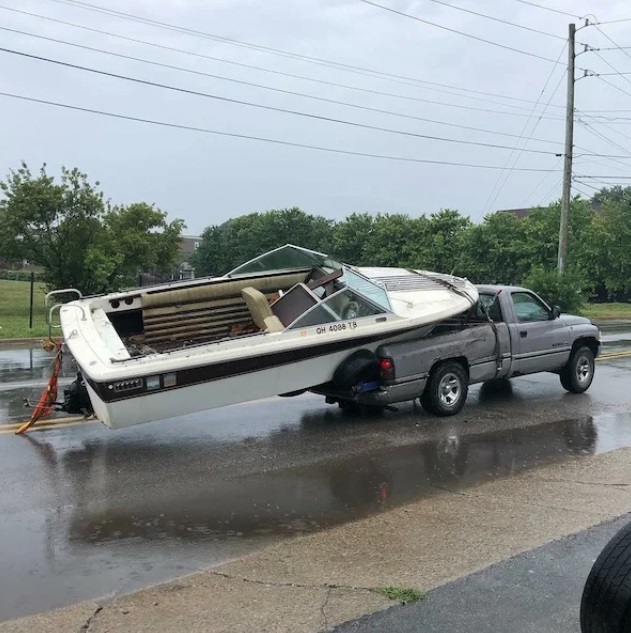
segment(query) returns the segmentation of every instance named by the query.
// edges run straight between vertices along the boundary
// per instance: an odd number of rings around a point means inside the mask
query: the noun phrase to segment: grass
[[[397,601],[403,604],[408,604],[424,600],[426,596],[425,592],[410,588],[404,588],[391,586],[375,590],[376,592],[393,601]]]
[[[0,340],[42,337],[49,335],[46,323],[44,301],[45,294],[42,286],[36,283],[34,290],[33,328],[29,329],[29,314],[30,282],[22,281],[0,280]]]
[[[605,320],[610,319],[631,319],[631,303],[606,303],[592,304],[594,303],[585,305],[582,312],[585,316],[592,319],[601,319]]]

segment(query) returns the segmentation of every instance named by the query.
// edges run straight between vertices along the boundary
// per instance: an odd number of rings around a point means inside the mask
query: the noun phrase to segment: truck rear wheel
[[[586,391],[591,385],[594,376],[595,364],[594,355],[591,349],[587,346],[583,346],[573,351],[568,362],[562,369],[560,373],[560,380],[563,388],[572,393],[580,394]]]
[[[429,412],[442,417],[454,415],[458,413],[464,405],[468,394],[468,378],[466,372],[460,363],[453,361],[449,361],[440,365],[433,370],[425,390],[420,399],[422,406]]]

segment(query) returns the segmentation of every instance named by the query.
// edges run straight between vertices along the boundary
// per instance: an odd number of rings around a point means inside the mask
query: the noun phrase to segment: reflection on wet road
[[[468,486],[493,477],[505,477],[535,466],[631,444],[631,412],[628,384],[631,358],[601,363],[592,390],[584,396],[567,396],[555,376],[543,375],[473,390],[463,414],[447,420],[429,417],[411,404],[373,419],[349,417],[316,397],[270,400],[113,432],[95,423],[17,437],[9,434],[0,436],[0,466],[3,485],[0,494],[2,561],[0,568],[0,620],[113,593],[120,593],[233,558],[272,542],[349,521],[458,486]],[[11,361],[22,382],[38,378],[48,359],[38,360],[31,374],[0,351],[0,367]],[[0,412],[12,411],[23,390],[0,392]]]

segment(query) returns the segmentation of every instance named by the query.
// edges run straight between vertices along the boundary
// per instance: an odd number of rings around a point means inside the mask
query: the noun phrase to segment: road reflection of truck
[[[582,393],[589,388],[593,380],[595,365],[594,360],[600,350],[600,330],[584,317],[560,314],[558,308],[551,308],[531,291],[523,288],[504,286],[478,286],[480,297],[475,307],[460,317],[439,323],[429,335],[400,342],[383,344],[373,353],[367,350],[360,350],[349,357],[339,366],[331,383],[312,390],[326,396],[328,403],[338,403],[341,407],[366,406],[380,409],[396,403],[418,399],[426,410],[441,417],[458,413],[464,405],[469,385],[541,372],[558,373],[562,387],[573,393]]]
[[[191,458],[190,447],[174,444],[145,447],[123,442],[110,451],[108,444],[88,445],[67,455],[67,475],[76,504],[72,514],[69,537],[71,541],[87,543],[134,537],[153,539],[175,538],[188,540],[307,532],[348,521],[385,509],[437,494],[446,486],[469,486],[490,478],[509,476],[537,465],[557,461],[574,454],[594,451],[596,443],[596,431],[590,417],[582,420],[543,424],[526,428],[465,435],[449,434],[410,445],[385,447],[340,459],[327,459],[297,467],[278,467],[272,463],[253,474],[222,476],[221,472],[234,457],[232,450],[213,451],[207,466]],[[173,477],[156,485],[152,474],[161,469],[175,473],[186,468],[208,473],[203,483]],[[305,439],[297,428],[283,445],[289,452],[294,441],[298,452]],[[117,466],[126,462],[139,464],[130,482],[130,472]],[[232,448],[240,452],[247,451],[247,447],[240,443]]]

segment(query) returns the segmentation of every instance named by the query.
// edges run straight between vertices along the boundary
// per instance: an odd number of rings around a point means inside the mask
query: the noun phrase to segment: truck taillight
[[[379,360],[380,372],[382,381],[391,381],[395,379],[395,369],[393,360],[390,358],[382,358]]]

